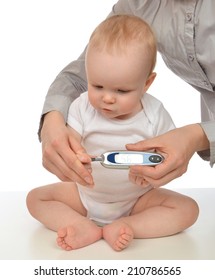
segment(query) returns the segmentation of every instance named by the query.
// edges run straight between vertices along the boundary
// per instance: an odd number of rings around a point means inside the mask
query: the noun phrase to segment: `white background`
[[[0,8],[0,76],[1,108],[0,112],[1,130],[0,146],[1,152],[0,156],[1,162],[1,178],[0,191],[27,191],[34,187],[57,181],[56,177],[44,169],[41,162],[41,145],[38,140],[37,135],[38,125],[43,103],[48,88],[60,70],[70,62],[77,58],[87,43],[91,33],[98,23],[108,15],[115,0],[81,0],[77,1],[67,0],[23,0],[17,1],[13,0],[1,1]],[[187,124],[200,121],[199,94],[169,71],[164,65],[159,56],[156,71],[158,75],[149,92],[161,100],[172,116],[177,126],[181,126]],[[193,187],[215,187],[214,176],[214,169],[210,168],[208,163],[201,160],[198,156],[194,156],[190,163],[188,171],[184,176],[170,183],[167,187]]]

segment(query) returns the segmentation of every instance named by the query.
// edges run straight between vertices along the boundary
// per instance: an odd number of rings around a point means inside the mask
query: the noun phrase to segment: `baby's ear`
[[[149,88],[153,82],[157,74],[154,72],[152,72],[147,79],[144,87],[144,92],[147,92]]]

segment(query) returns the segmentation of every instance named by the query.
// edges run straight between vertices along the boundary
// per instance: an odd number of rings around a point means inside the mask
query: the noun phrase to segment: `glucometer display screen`
[[[101,164],[106,167],[115,168],[127,168],[132,165],[156,165],[162,162],[163,161],[163,157],[161,155],[149,152],[122,152],[115,151],[111,152],[108,152],[103,154],[103,161]]]
[[[115,163],[122,164],[139,164],[143,163],[143,155],[139,154],[128,154],[118,153],[120,154],[115,154],[114,161],[115,159]]]

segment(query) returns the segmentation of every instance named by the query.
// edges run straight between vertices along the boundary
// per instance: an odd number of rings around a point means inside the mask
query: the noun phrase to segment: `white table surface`
[[[0,219],[1,223],[0,238],[0,260],[88,260],[94,260],[98,259],[105,260],[117,259],[122,260],[199,260],[215,260],[215,189],[207,188],[197,189],[183,189],[177,190],[192,197],[198,202],[200,209],[200,215],[196,223],[189,229],[179,234],[165,238],[134,240],[130,246],[125,250],[121,252],[115,252],[106,244],[103,239],[87,247],[67,252],[58,247],[55,242],[56,237],[56,233],[47,229],[29,215],[25,203],[26,192],[0,192]]]

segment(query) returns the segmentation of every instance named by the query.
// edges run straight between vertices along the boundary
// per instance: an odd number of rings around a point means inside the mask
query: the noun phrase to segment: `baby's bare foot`
[[[67,250],[67,251],[84,247],[93,243],[97,241],[102,238],[102,229],[100,228],[92,222],[89,220],[90,221],[85,221],[59,229],[57,235],[58,233],[57,243],[62,249]]]
[[[129,225],[121,221],[116,221],[111,224],[107,225],[103,228],[103,237],[114,250],[119,251],[120,251],[126,248],[130,243],[133,239],[133,232]]]

